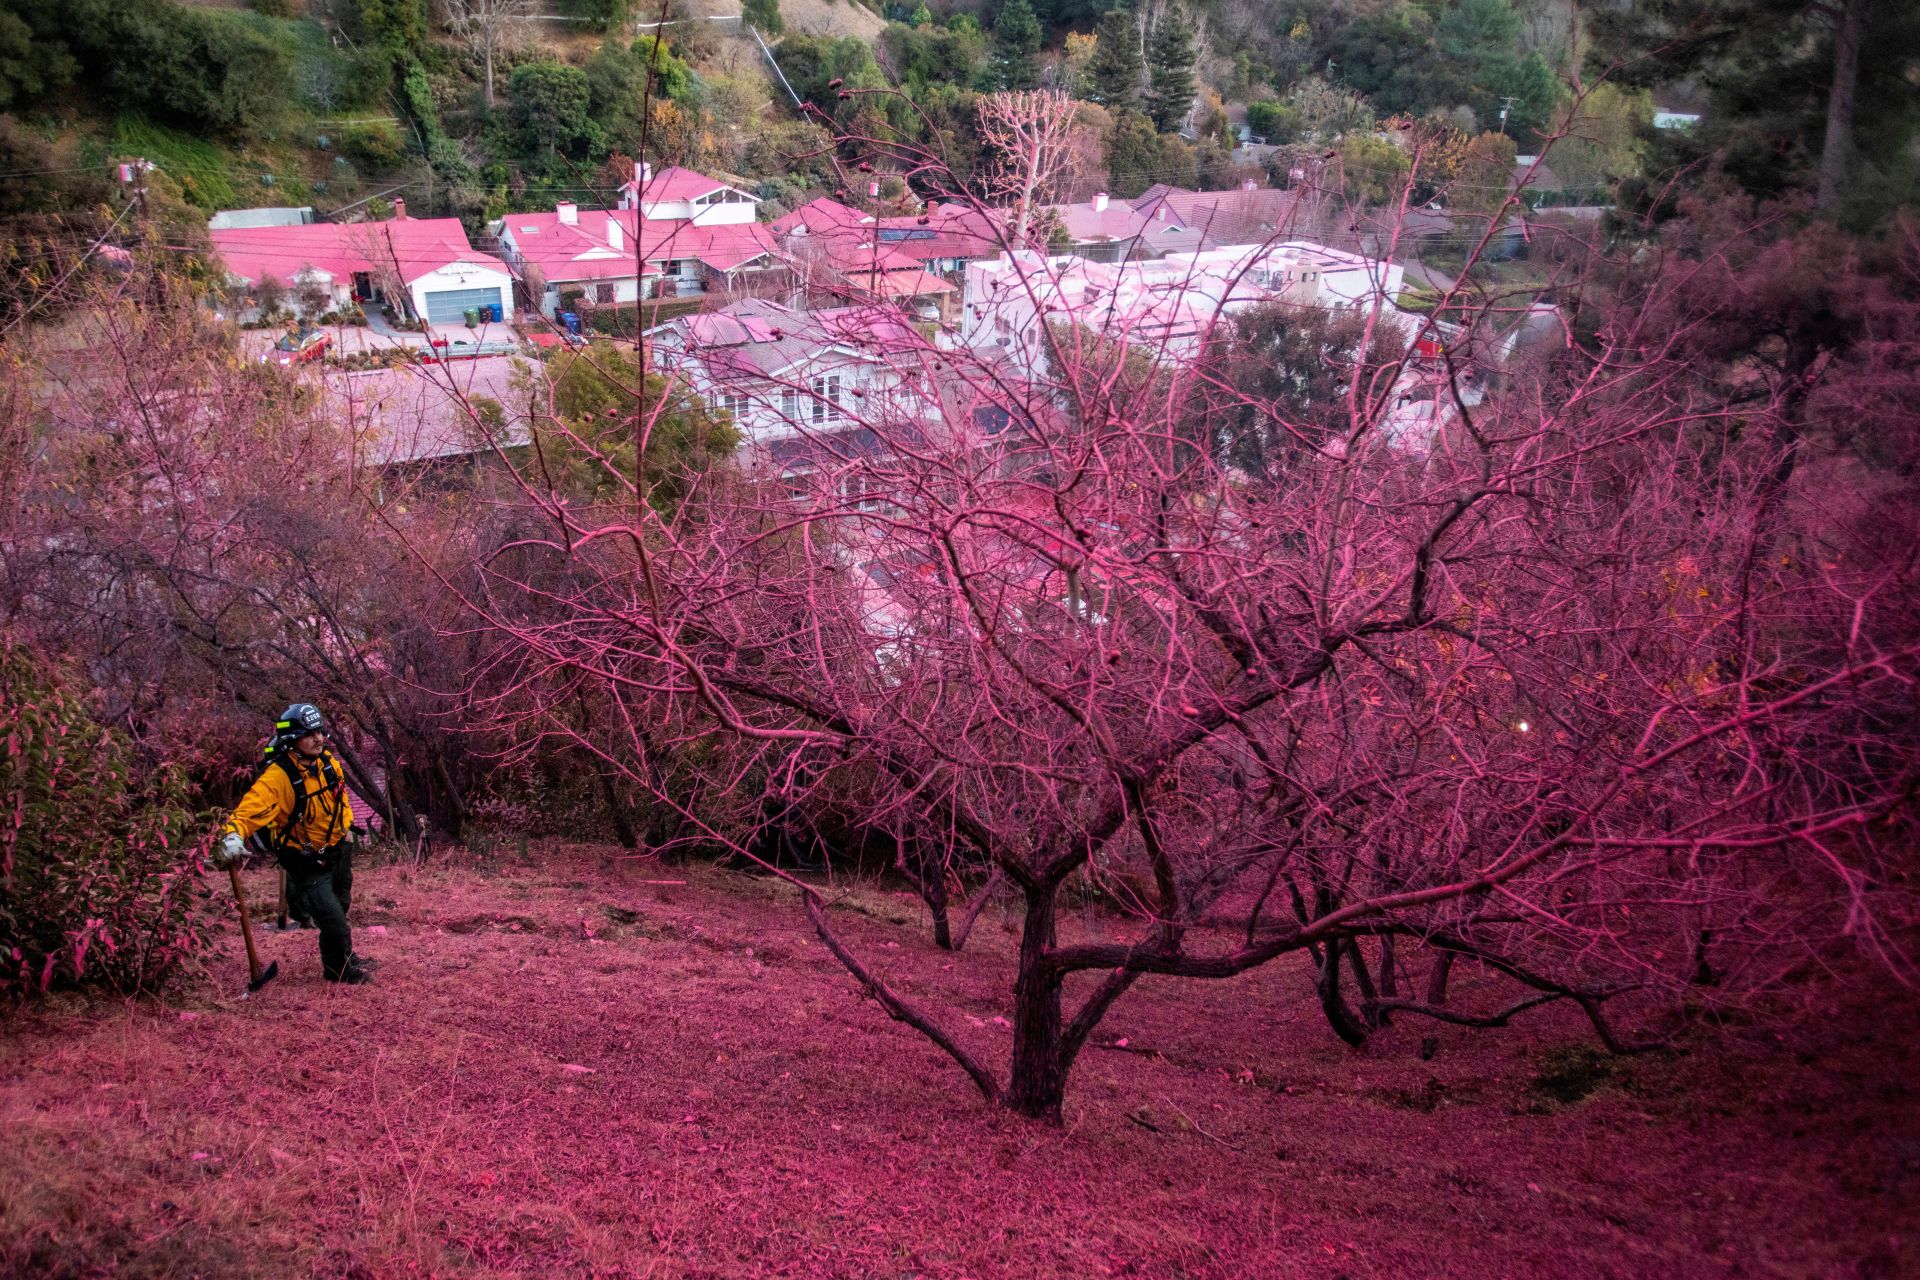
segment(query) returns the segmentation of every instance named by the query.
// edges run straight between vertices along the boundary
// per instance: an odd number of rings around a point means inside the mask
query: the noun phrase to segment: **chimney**
[[[636,163],[636,183],[643,185],[649,182],[652,176],[651,167],[649,163],[642,161]]]
[[[1092,198],[1091,204],[1093,213],[1103,213],[1109,205],[1109,194],[1103,191],[1095,194]]]
[[[616,250],[623,250],[623,228],[618,218],[610,214],[607,219],[606,234],[609,245]]]
[[[397,196],[393,202],[393,221],[405,220],[407,216],[405,199]]]
[[[556,203],[556,210],[559,222],[566,225],[576,225],[578,221],[578,211],[577,206],[574,202],[566,201]]]

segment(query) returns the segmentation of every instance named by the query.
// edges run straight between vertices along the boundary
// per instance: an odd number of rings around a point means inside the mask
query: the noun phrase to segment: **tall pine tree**
[[[1138,109],[1143,68],[1137,19],[1131,10],[1122,8],[1109,12],[1098,26],[1096,47],[1088,69],[1094,100],[1116,111]]]
[[[994,47],[986,73],[990,88],[1001,90],[1026,90],[1036,88],[1039,82],[1038,53],[1043,40],[1043,31],[1029,0],[1003,0],[994,21]]]
[[[1146,103],[1147,111],[1161,132],[1176,132],[1185,120],[1194,101],[1195,29],[1184,8],[1175,3],[1167,9],[1152,35],[1147,54],[1149,81]]]

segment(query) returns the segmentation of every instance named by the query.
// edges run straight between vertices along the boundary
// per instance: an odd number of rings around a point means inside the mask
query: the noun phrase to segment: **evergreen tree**
[[[1038,53],[1042,43],[1043,32],[1029,0],[1004,0],[997,13],[994,25],[994,48],[988,71],[989,87],[1001,90],[1023,90],[1035,88],[1039,82]]]
[[[784,33],[784,20],[780,10],[778,0],[744,0],[742,11],[743,21],[759,30],[763,36],[774,37]]]
[[[1176,132],[1187,115],[1194,99],[1195,29],[1185,10],[1176,4],[1168,8],[1153,33],[1147,56],[1149,79],[1146,107],[1156,127],[1163,132]]]
[[[1138,108],[1143,69],[1137,21],[1131,9],[1116,9],[1106,15],[1098,29],[1096,46],[1089,69],[1093,99],[1115,111],[1133,110]]]

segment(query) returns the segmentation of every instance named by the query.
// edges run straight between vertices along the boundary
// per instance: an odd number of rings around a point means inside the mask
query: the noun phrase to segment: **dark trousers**
[[[295,854],[285,855],[282,861],[288,872],[287,890],[290,910],[307,915],[317,927],[324,977],[337,982],[345,973],[352,950],[351,933],[347,918],[351,899],[351,847],[343,842],[318,858]]]

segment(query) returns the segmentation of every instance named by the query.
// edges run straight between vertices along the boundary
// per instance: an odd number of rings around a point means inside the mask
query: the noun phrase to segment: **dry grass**
[[[358,948],[386,962],[370,988],[323,986],[311,933],[265,936],[282,978],[244,1001],[237,942],[215,985],[184,1003],[59,1006],[11,1024],[0,1046],[0,1274],[44,1276],[515,1276],[692,1277],[1887,1276],[1920,1274],[1920,1146],[1911,1007],[1866,1020],[1832,1019],[1791,1047],[1758,1027],[1737,1032],[1717,1051],[1615,1064],[1589,1055],[1576,1027],[1549,1015],[1516,1034],[1443,1031],[1432,1062],[1414,1054],[1422,1025],[1355,1055],[1326,1033],[1293,966],[1214,985],[1145,984],[1117,1007],[1102,1037],[1130,1047],[1086,1054],[1060,1132],[988,1111],[944,1058],[862,1000],[777,886],[728,873],[631,863],[609,870],[578,849],[500,871],[375,869],[356,876]],[[933,950],[911,899],[870,888],[839,910],[841,926],[902,988],[946,1001],[974,1044],[1000,1044],[1012,922],[987,919],[962,957]]]

